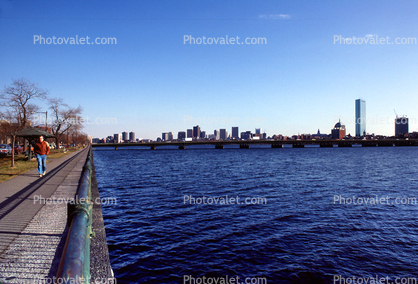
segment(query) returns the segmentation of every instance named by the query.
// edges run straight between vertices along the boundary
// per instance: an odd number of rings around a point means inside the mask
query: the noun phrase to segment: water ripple
[[[183,275],[214,277],[265,277],[269,283],[332,283],[333,275],[365,277],[383,277],[414,276],[418,262],[418,221],[416,217],[418,205],[402,204],[341,204],[335,201],[335,196],[364,198],[383,197],[416,197],[417,156],[413,147],[375,148],[287,149],[252,149],[248,151],[229,149],[218,151],[211,149],[164,150],[122,149],[118,150],[102,149],[94,151],[95,166],[101,197],[117,197],[117,205],[102,205],[112,266],[119,283],[183,283]],[[250,198],[265,197],[268,204],[243,204],[223,205],[185,204],[183,196],[203,197],[226,197]]]

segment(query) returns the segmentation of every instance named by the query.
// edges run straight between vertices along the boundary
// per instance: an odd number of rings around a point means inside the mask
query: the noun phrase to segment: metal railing
[[[94,236],[92,229],[92,213],[93,203],[91,199],[91,187],[92,165],[92,147],[90,146],[88,154],[82,173],[81,179],[79,183],[75,197],[74,203],[68,203],[68,216],[67,223],[69,230],[57,274],[56,279],[61,283],[90,283],[90,238]]]

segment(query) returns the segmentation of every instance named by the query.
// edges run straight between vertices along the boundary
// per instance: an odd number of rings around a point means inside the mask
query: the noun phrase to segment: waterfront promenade
[[[61,158],[51,160],[47,165],[47,173],[41,179],[36,169],[0,184],[0,283],[49,283],[56,275],[67,234],[67,204],[62,200],[71,200],[75,195],[83,168],[88,152],[88,147]],[[91,254],[92,277],[111,277],[111,273],[100,203],[93,210],[93,228],[97,237],[92,239]],[[98,197],[97,184],[92,185],[92,195]],[[45,202],[48,200],[54,200],[57,202]]]

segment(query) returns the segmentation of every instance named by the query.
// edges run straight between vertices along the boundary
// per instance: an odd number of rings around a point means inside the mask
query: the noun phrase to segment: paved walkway
[[[66,202],[58,202],[64,199],[70,199],[74,197],[88,152],[87,148],[58,159],[51,159],[47,166],[47,174],[41,179],[36,169],[9,180],[0,184],[0,283],[44,283],[39,279],[51,279],[55,276],[61,256],[60,254],[65,243],[68,228],[66,228],[67,208]],[[48,198],[58,201],[53,203],[44,201]]]

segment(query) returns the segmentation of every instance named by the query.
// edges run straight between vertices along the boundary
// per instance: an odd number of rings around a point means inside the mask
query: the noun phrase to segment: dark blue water
[[[185,277],[194,277],[197,281],[212,277],[240,277],[241,284],[249,277],[248,283],[264,283],[259,279],[266,279],[270,283],[332,283],[336,276],[369,278],[387,277],[393,281],[398,277],[418,277],[418,202],[401,198],[418,198],[418,147],[369,148],[259,149],[229,149],[217,150],[211,149],[157,150],[122,148],[118,150],[99,148],[94,151],[94,160],[101,197],[117,197],[117,205],[102,205],[112,266],[119,283],[184,283]],[[248,204],[212,205],[184,203],[184,196],[207,198],[240,197],[239,201],[245,203],[245,198],[265,198],[268,204]],[[356,197],[359,204],[345,204],[335,199]],[[370,198],[384,199],[394,204],[370,204]]]

